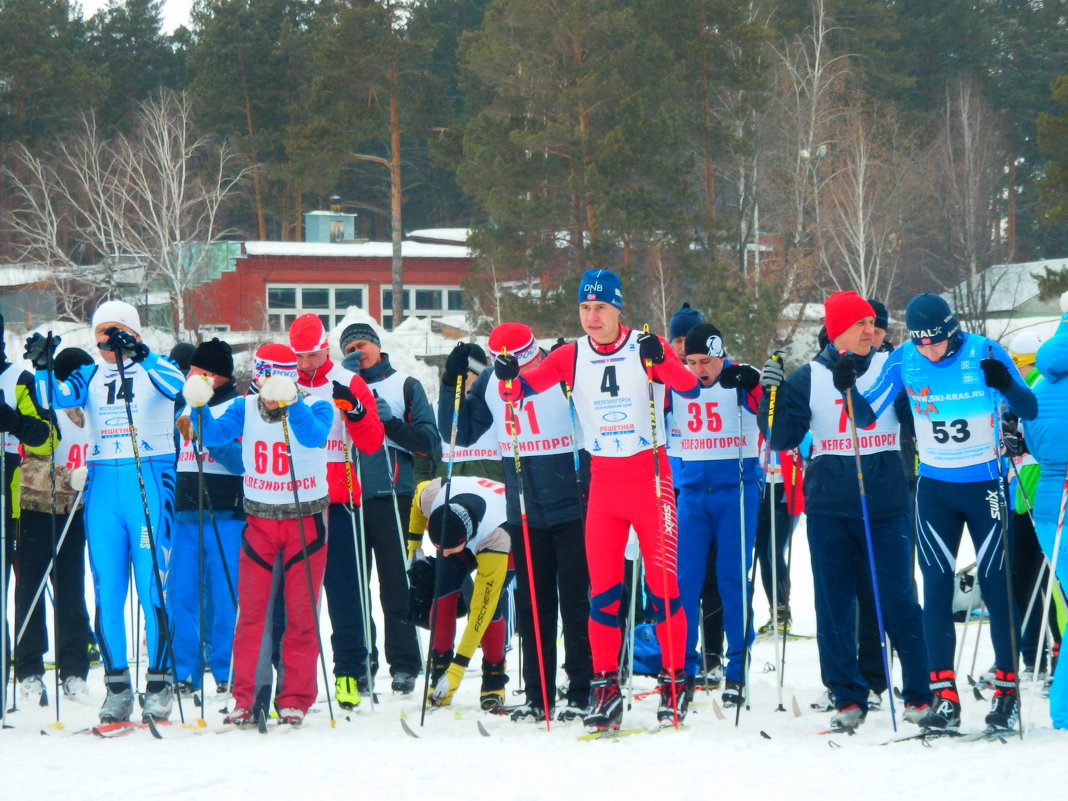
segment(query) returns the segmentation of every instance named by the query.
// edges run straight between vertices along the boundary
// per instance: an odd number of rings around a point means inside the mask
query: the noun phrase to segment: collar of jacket
[[[208,404],[210,406],[215,406],[237,396],[236,384],[233,379],[229,379],[215,389],[212,397]]]
[[[297,384],[301,386],[310,387],[320,386],[327,383],[327,376],[333,366],[332,360],[328,357],[326,361],[310,376],[302,371],[298,370],[298,377]]]
[[[838,352],[832,345],[828,345],[816,358],[815,361],[819,362],[829,369],[833,369],[835,363],[841,358]],[[871,363],[872,358],[877,351],[871,347],[868,354],[862,357],[851,353],[846,353],[853,361],[857,370],[857,375],[864,375]]]
[[[360,375],[366,383],[370,384],[382,380],[396,371],[391,367],[388,354],[381,352],[381,358],[378,363],[360,371]]]

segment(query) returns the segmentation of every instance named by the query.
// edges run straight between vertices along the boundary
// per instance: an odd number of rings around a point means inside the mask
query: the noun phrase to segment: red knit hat
[[[308,353],[327,349],[329,345],[327,334],[320,318],[312,313],[306,313],[297,317],[292,324],[289,331],[289,343],[295,353]]]
[[[836,291],[829,296],[824,305],[825,326],[828,338],[832,342],[842,333],[859,320],[868,317],[875,318],[875,312],[870,303],[853,291]]]
[[[526,325],[519,323],[506,323],[496,326],[491,332],[488,342],[489,349],[495,354],[499,354],[503,348],[517,359],[520,366],[527,364],[535,358],[539,351],[539,347],[531,329]]]
[[[259,378],[271,375],[282,375],[296,381],[297,373],[296,355],[290,347],[279,343],[269,343],[258,348],[254,354],[252,372],[252,382],[257,385]]]

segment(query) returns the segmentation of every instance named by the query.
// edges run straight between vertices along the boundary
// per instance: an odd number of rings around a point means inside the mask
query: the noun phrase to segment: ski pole
[[[371,655],[373,647],[373,633],[371,625],[369,578],[364,538],[365,523],[362,503],[357,506],[353,474],[353,461],[351,455],[352,442],[347,429],[343,424],[346,478],[350,503],[349,510],[350,519],[353,530],[353,538],[356,556],[361,606],[361,621],[364,635],[365,655],[365,670],[371,695],[370,703],[373,712],[375,708],[374,679],[371,668]],[[359,508],[359,518],[358,522],[354,511]],[[362,489],[362,475],[357,480]]]
[[[0,696],[6,695],[9,672],[12,661],[9,657],[7,635],[8,567],[7,560],[7,494],[6,463],[6,432],[0,432],[0,620],[0,660],[3,664],[3,682],[0,686]],[[7,723],[7,702],[5,697],[0,710],[0,726],[4,729],[12,728]],[[12,697],[15,697],[15,686],[12,682]]]
[[[976,579],[973,577],[973,587],[967,613],[962,631],[960,645],[955,667],[954,673],[959,675],[959,669],[963,659],[969,627],[972,619],[976,604],[976,597],[975,586],[977,586]],[[966,576],[967,570],[961,572]]]
[[[159,564],[140,456],[136,430],[134,423],[130,398],[130,392],[126,390],[126,383],[124,362],[125,354],[121,349],[114,352],[124,404],[142,504],[151,558],[154,581],[159,597],[157,626],[162,621],[166,646],[171,658],[172,677],[177,681],[177,668],[169,617],[166,607],[164,589]],[[175,693],[181,722],[185,723],[181,692]],[[152,604],[150,592],[148,602]],[[155,660],[154,654],[151,661]]]
[[[844,393],[855,457],[863,524],[868,554],[869,567],[872,581],[873,597],[876,614],[885,679],[887,688],[891,690],[893,686],[889,667],[887,643],[880,598],[872,537],[865,490],[860,448],[853,408],[852,389]],[[897,732],[895,704],[892,690],[888,696],[891,714],[892,730]]]
[[[1053,589],[1057,581],[1056,573],[1066,509],[1068,502],[1068,470],[1066,470],[1064,485],[1062,491],[1053,545],[1053,552],[1050,561],[1050,573],[1047,588],[1043,601],[1042,621],[1048,621]],[[1040,655],[1044,646],[1046,626],[1041,626],[1040,631],[1038,645],[1036,653]],[[1037,657],[1032,681],[1034,686],[1037,686],[1041,659]],[[1033,691],[1033,695],[1037,697],[1038,693]]]
[[[630,709],[633,696],[633,683],[635,654],[637,598],[641,591],[640,584],[640,576],[641,556],[639,550],[631,561],[631,588],[629,600],[627,639],[628,645],[627,688],[628,710]]]
[[[301,549],[313,618],[321,668],[323,674],[331,729],[336,726],[332,703],[319,620],[318,599],[312,576],[307,545],[302,507],[298,492],[288,422],[288,412],[284,403],[279,403],[284,444],[293,492],[295,509],[297,516],[297,525],[301,543]]]
[[[213,531],[215,540],[223,567],[223,572],[232,604],[236,611],[238,604],[237,594],[233,582],[229,565],[227,562],[220,532],[216,520],[210,495],[205,491],[202,495]],[[191,442],[195,458],[198,464],[198,470],[202,470],[203,458],[203,452],[197,441],[197,436]]]
[[[440,605],[437,600],[440,587],[443,556],[439,555],[435,561],[433,602],[431,608],[428,653],[424,678],[424,686],[420,722],[421,728],[425,723],[426,710],[429,694],[429,686],[432,664],[435,629]],[[443,505],[447,510],[451,489],[451,479],[454,462],[459,412],[464,382],[463,375],[456,377],[451,427],[449,453],[447,463],[446,476],[443,488],[444,498]],[[443,529],[441,543],[445,542]],[[442,527],[446,516],[442,515]]]
[[[672,599],[668,597],[668,572],[666,538],[666,528],[670,527],[670,507],[663,501],[657,438],[656,404],[653,374],[653,361],[646,358],[645,363],[648,391],[651,428],[651,439],[655,492],[656,501],[660,522],[658,526],[659,554],[661,566],[666,638],[669,653],[663,661],[662,667],[669,673],[674,729],[679,730],[679,720],[676,690],[676,672],[675,667],[668,671],[666,665],[668,658],[674,659],[673,637],[671,620],[672,616]],[[649,327],[647,323],[643,328],[644,333],[649,334]]]
[[[743,606],[742,613],[742,647],[743,651],[742,664],[742,693],[748,709],[748,676],[750,664],[750,648],[749,635],[751,602],[749,595],[749,570],[747,554],[744,466],[743,435],[743,408],[744,398],[742,389],[737,389],[738,403],[737,407],[738,419],[738,467],[739,513],[740,562],[742,570],[741,598]],[[742,702],[738,702],[735,711],[735,727],[739,725]]]
[[[537,655],[546,730],[551,731],[551,715],[548,701],[547,684],[538,605],[537,601],[529,529],[526,509],[522,467],[518,438],[518,413],[514,402],[509,399],[508,406],[511,419],[506,422],[510,428],[520,511],[520,516],[527,576],[536,650]],[[513,380],[507,380],[506,389],[511,390]],[[506,348],[501,348],[501,356],[507,355]]]
[[[56,469],[54,453],[58,440],[58,433],[55,428],[54,415],[53,411],[53,429],[51,434],[52,446],[49,462],[50,512],[51,559],[50,575],[53,588],[58,595],[56,565],[58,558],[56,488]],[[54,672],[55,702],[55,722],[52,727],[58,729],[63,728],[60,719],[60,707],[61,701],[58,639],[59,635],[59,621],[57,607],[53,598],[52,610],[53,614],[53,634],[56,668]],[[52,350],[53,336],[50,329],[46,335],[46,369],[50,377],[53,371],[53,359]],[[46,381],[46,404],[49,411],[53,410],[53,380]]]
[[[767,443],[770,468],[766,485],[769,490],[769,516],[770,552],[772,587],[772,614],[774,653],[775,661],[779,676],[777,691],[777,704],[776,711],[786,711],[783,702],[783,683],[780,662],[778,603],[778,578],[777,573],[778,551],[776,523],[777,511],[775,496],[775,479],[778,466],[777,452],[771,449],[771,442],[777,394],[777,386],[772,386],[769,391],[768,422],[768,438]]]
[[[43,592],[54,567],[51,563],[45,571],[32,599],[28,609],[24,615],[15,638],[15,649],[17,650]],[[62,549],[65,539],[76,513],[80,512],[78,508],[84,492],[84,487],[79,490],[73,502],[57,544],[57,552]]]
[[[797,509],[797,466],[801,460],[800,451],[795,449],[792,454],[791,465],[791,488],[789,497],[793,499],[793,507]],[[787,587],[789,583],[790,570],[792,566],[793,521],[788,535],[786,561]],[[784,682],[787,646],[789,641],[785,627],[782,638],[781,668],[779,677],[780,683]],[[796,705],[796,696],[793,696],[795,707]],[[787,503],[787,512],[789,513],[789,503]],[[778,558],[777,552],[773,557]]]
[[[1005,476],[1001,453],[1002,449],[999,408],[1000,404],[997,391],[991,391],[993,405],[991,421],[994,437],[994,459],[997,465],[998,477],[997,491],[999,520],[998,521],[1002,544],[1003,566],[1005,578],[1009,630],[1013,661],[1014,688],[1020,713],[1018,717],[1019,737],[1023,739],[1022,705],[1020,698],[1019,655],[1017,633],[1017,624],[1011,568],[1012,562],[1008,541],[1007,516],[1007,502],[1005,496]],[[987,344],[987,359],[994,359],[992,345]]]

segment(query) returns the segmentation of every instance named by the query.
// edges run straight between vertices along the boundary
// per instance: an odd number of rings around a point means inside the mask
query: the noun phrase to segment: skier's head
[[[489,335],[488,346],[492,353],[497,354],[504,350],[516,358],[521,371],[532,369],[541,362],[541,351],[533,332],[528,326],[521,323],[502,323],[494,328]]]
[[[875,333],[872,344],[877,351],[882,348],[887,333],[889,322],[889,315],[888,310],[883,302],[875,298],[867,298],[868,302],[875,313],[875,318],[874,323]]]
[[[1037,351],[1043,342],[1043,338],[1034,331],[1021,331],[1014,336],[1009,344],[1009,354],[1013,362],[1019,370],[1023,371],[1035,364]]]
[[[91,323],[98,346],[108,340],[108,330],[112,328],[123,330],[133,335],[137,341],[141,341],[141,323],[136,308],[130,304],[120,300],[110,300],[101,304],[94,312]],[[109,364],[114,364],[116,360],[115,354],[112,350],[101,349],[102,358]]]
[[[189,375],[205,375],[212,379],[213,386],[217,387],[229,381],[233,376],[234,366],[231,345],[217,338],[204,342],[197,346],[190,358],[190,364]]]
[[[329,344],[327,333],[321,320],[316,314],[306,313],[297,317],[291,325],[289,332],[289,343],[292,350],[297,354],[298,371],[314,379],[318,370],[327,362],[329,355]]]
[[[258,388],[269,375],[279,375],[287,377],[294,381],[297,381],[297,356],[290,347],[279,343],[269,343],[259,347],[256,351],[253,358],[251,381]]]
[[[905,321],[912,342],[918,351],[932,362],[937,362],[954,351],[959,347],[960,327],[957,319],[945,299],[938,295],[930,293],[922,293],[913,297],[906,308]]]
[[[830,294],[824,305],[824,320],[828,338],[834,348],[865,357],[871,351],[874,334],[875,311],[865,299],[853,291],[840,291]]]
[[[346,368],[355,371],[367,369],[378,363],[381,359],[381,341],[379,333],[369,323],[353,323],[346,327],[340,336],[340,346],[345,358],[343,363]]]
[[[686,336],[694,326],[702,322],[702,315],[700,311],[691,308],[689,302],[684,302],[680,308],[673,314],[669,322],[668,331],[668,338],[675,352],[680,358],[685,359],[686,354],[685,347]]]
[[[183,374],[188,374],[190,366],[190,359],[196,348],[192,343],[178,342],[170,351],[168,355],[169,359],[176,364]]]
[[[685,363],[704,386],[712,385],[718,378],[725,363],[726,353],[721,332],[717,327],[709,323],[699,323],[691,328],[684,338]]]
[[[580,322],[587,335],[598,344],[611,344],[618,337],[620,329],[619,320],[622,305],[621,282],[620,277],[612,271],[603,269],[591,269],[584,273],[578,285],[578,298]]]
[[[72,373],[80,367],[94,364],[93,358],[85,351],[75,347],[69,347],[58,352],[55,356],[53,362],[53,371],[56,379],[60,381],[66,381]]]
[[[434,510],[428,518],[428,534],[434,546],[440,549],[443,556],[450,556],[459,552],[474,535],[475,525],[470,512],[466,507],[458,503],[452,502],[447,505],[443,505]]]

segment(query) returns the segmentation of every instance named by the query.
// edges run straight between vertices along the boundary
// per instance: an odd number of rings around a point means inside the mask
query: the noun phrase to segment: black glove
[[[1012,379],[1007,368],[1004,363],[994,358],[988,357],[980,361],[980,367],[983,371],[985,384],[989,387],[999,391],[1003,391],[1009,388],[1012,383]]]
[[[99,349],[115,352],[121,359],[129,359],[136,363],[142,362],[150,352],[144,343],[137,341],[133,334],[113,326],[106,329],[104,333],[109,337],[106,341],[98,345]]]
[[[832,370],[832,378],[835,389],[843,393],[847,392],[855,386],[857,377],[857,373],[856,366],[851,357],[843,353],[835,363]]]
[[[1002,440],[1005,451],[1005,455],[1011,458],[1023,455],[1026,451],[1025,442],[1018,432],[1014,431],[1006,431],[1003,426]]]
[[[782,357],[776,354],[768,358],[763,368],[761,379],[762,385],[767,389],[778,387],[782,385],[784,381],[784,363]]]
[[[35,333],[26,340],[25,358],[32,363],[35,369],[47,369],[61,341],[60,337],[54,336],[49,339],[39,333]]]
[[[494,360],[494,373],[497,378],[502,381],[508,381],[516,379],[520,373],[520,368],[517,359],[512,354],[498,354]]]
[[[665,355],[663,345],[658,336],[648,332],[644,332],[638,335],[637,340],[640,358],[643,362],[651,362],[658,365],[664,361]]]
[[[21,425],[21,415],[17,410],[6,403],[2,392],[0,392],[0,432],[7,433],[16,433]]]
[[[758,384],[760,380],[760,374],[753,366],[746,364],[732,364],[723,368],[719,377],[719,384],[726,389],[740,388],[746,392],[753,390]]]
[[[470,344],[463,342],[458,342],[447,358],[444,366],[443,383],[450,386],[454,386],[458,377],[466,376],[469,369],[468,362],[471,349]]]
[[[568,343],[562,338],[558,338],[556,342],[552,346],[550,349],[550,352],[554,351]]]
[[[351,391],[348,387],[335,380],[333,384],[332,396],[336,407],[343,412],[350,421],[356,422],[362,419],[366,414],[366,409],[360,401]]]

